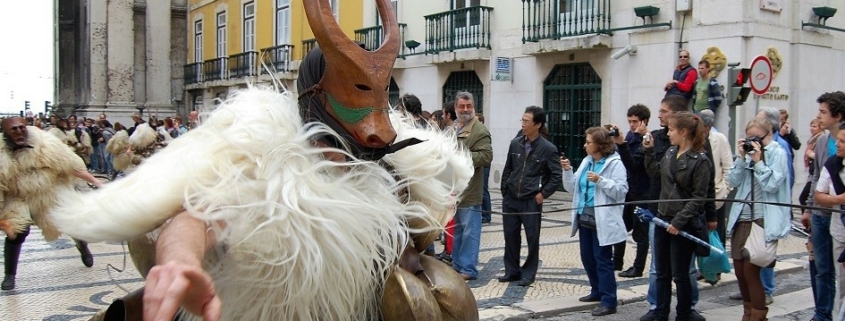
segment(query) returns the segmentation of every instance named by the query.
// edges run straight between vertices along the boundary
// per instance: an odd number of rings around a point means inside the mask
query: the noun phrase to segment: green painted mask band
[[[367,116],[371,113],[378,110],[388,110],[386,109],[378,109],[374,107],[350,108],[345,106],[341,103],[336,100],[333,96],[327,93],[326,97],[334,112],[341,121],[350,124],[356,124],[363,120]]]

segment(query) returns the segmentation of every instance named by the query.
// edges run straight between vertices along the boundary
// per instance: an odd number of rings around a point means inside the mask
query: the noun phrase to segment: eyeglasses
[[[680,59],[687,59],[690,57],[688,56],[679,56]]]

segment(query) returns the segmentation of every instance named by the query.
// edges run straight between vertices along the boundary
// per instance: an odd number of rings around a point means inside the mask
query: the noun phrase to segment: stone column
[[[108,98],[107,73],[107,35],[108,31],[107,24],[107,0],[93,0],[88,2],[87,11],[89,25],[88,26],[88,52],[90,56],[89,68],[90,74],[88,81],[89,93],[89,97],[82,97],[83,107],[87,109],[103,109]]]
[[[170,114],[174,112],[171,78],[171,0],[147,0],[146,15],[146,100],[145,107],[148,112],[153,113],[157,110],[159,113]]]
[[[120,113],[131,112],[135,108],[134,99],[133,79],[134,71],[134,45],[133,0],[108,0],[108,102],[109,113]]]

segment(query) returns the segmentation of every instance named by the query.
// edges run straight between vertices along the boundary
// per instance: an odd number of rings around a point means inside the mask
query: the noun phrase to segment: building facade
[[[302,0],[190,0],[188,12],[188,55],[184,69],[185,90],[190,109],[212,108],[231,92],[251,85],[268,85],[279,84],[285,88],[294,91],[299,65],[302,58],[316,43],[305,16]],[[355,31],[363,25],[363,0],[329,0],[340,27],[350,39],[354,39]]]
[[[54,112],[62,116],[73,114],[83,117],[95,117],[104,111],[111,120],[131,124],[130,117],[133,112],[139,112],[147,116],[158,115],[162,117],[185,112],[183,71],[182,66],[186,56],[186,22],[187,0],[71,0],[65,1],[55,1],[56,17],[56,83]]]
[[[405,42],[393,74],[398,92],[415,94],[422,100],[424,110],[437,110],[460,89],[474,93],[478,111],[483,113],[493,138],[494,156],[490,183],[498,185],[509,142],[520,128],[519,120],[526,106],[542,106],[547,112],[551,141],[576,163],[583,157],[584,132],[588,127],[614,123],[626,130],[626,111],[632,104],[643,103],[652,110],[651,130],[658,127],[657,110],[664,95],[663,87],[672,77],[680,48],[691,53],[690,63],[696,67],[699,60],[706,59],[717,69],[715,78],[724,86],[727,82],[727,64],[735,62],[746,68],[757,55],[769,56],[775,71],[771,88],[766,95],[748,98],[744,106],[730,107],[723,104],[718,110],[716,128],[734,139],[744,138],[744,124],[756,114],[756,106],[786,109],[791,113],[790,121],[802,140],[809,138],[809,123],[817,113],[816,97],[825,92],[845,89],[845,75],[841,71],[845,60],[845,14],[825,19],[826,7],[842,6],[841,1],[821,0],[788,1],[784,0],[748,1],[721,0],[455,0],[420,1],[400,0],[394,2]],[[379,25],[373,0],[365,0],[364,23],[369,26]],[[807,178],[796,160],[796,182],[802,182]]]

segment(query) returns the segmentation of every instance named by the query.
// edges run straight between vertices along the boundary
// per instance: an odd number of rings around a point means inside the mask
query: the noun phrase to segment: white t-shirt
[[[831,236],[837,241],[845,243],[845,225],[843,225],[841,218],[842,214],[837,212],[832,212],[831,218],[830,231]],[[835,195],[834,189],[829,172],[825,167],[822,167],[819,179],[817,184],[816,191],[822,193]],[[839,173],[839,177],[845,182],[845,169]]]

